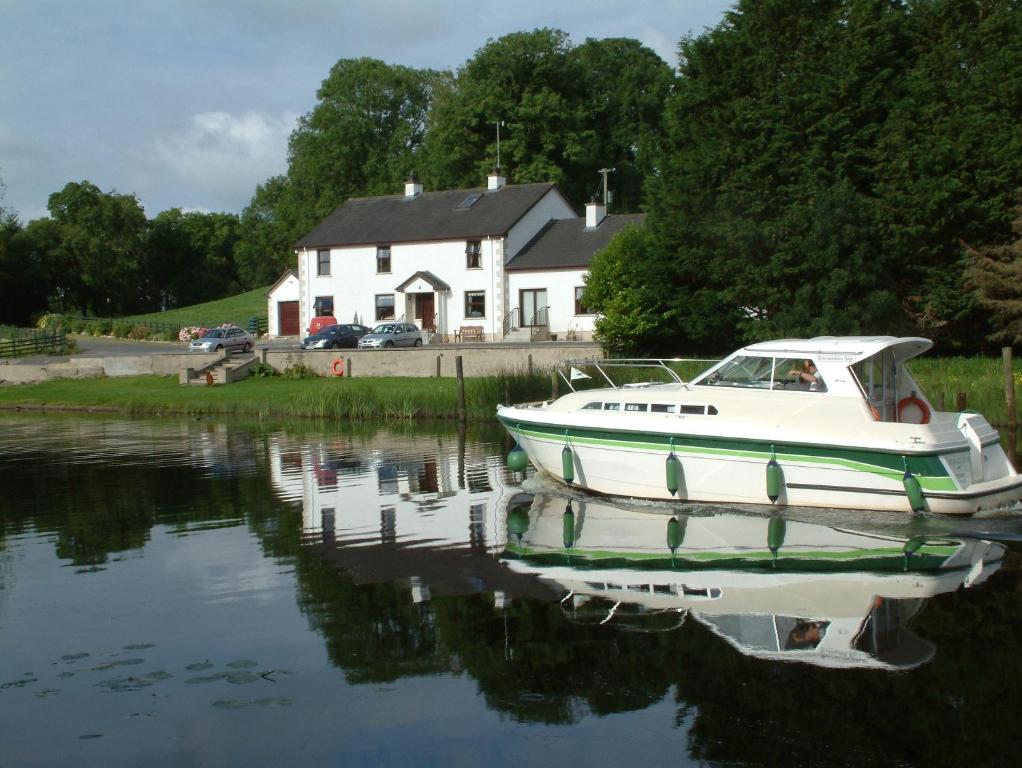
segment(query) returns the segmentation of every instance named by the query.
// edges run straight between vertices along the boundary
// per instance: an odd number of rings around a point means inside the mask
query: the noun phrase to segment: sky
[[[456,70],[489,40],[513,32],[546,27],[564,30],[575,45],[587,38],[628,37],[641,41],[675,67],[680,38],[715,27],[734,0],[375,0],[0,0],[0,206],[15,209],[23,223],[45,215],[48,197],[69,182],[87,180],[105,191],[136,195],[150,218],[167,209],[242,212],[258,184],[286,170],[287,139],[298,118],[315,108],[317,88],[338,59],[367,56],[406,66]]]

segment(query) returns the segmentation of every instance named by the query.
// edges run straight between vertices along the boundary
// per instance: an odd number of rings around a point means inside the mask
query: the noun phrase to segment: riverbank
[[[181,386],[176,376],[136,376],[81,379],[56,379],[35,384],[0,387],[0,409],[63,411],[108,412],[141,415],[177,414],[190,415],[236,415],[269,418],[300,417],[355,420],[448,419],[457,416],[457,381],[450,378],[315,378],[299,379],[252,377],[225,387]],[[482,377],[465,379],[466,416],[470,419],[492,419],[497,404],[507,399],[517,402],[550,396],[550,375],[537,373]]]
[[[368,419],[445,419],[457,416],[457,383],[455,378],[395,377],[250,378],[226,387],[181,387],[176,376],[149,376],[114,376],[74,379],[54,379],[33,384],[0,387],[0,409],[62,410],[149,414],[242,415],[260,417],[294,417]],[[924,358],[912,362],[912,373],[931,401],[938,405],[943,398],[945,410],[955,410],[958,393],[965,393],[967,408],[983,413],[992,423],[1003,426],[1013,422],[1006,406],[1003,366],[998,358]],[[490,376],[465,377],[466,414],[469,419],[491,419],[497,403],[546,399],[552,394],[548,371],[514,372]],[[1015,385],[1022,384],[1022,363],[1016,362]]]

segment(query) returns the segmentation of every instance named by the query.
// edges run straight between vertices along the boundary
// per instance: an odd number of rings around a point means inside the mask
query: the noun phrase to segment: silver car
[[[409,346],[420,347],[423,343],[422,333],[417,326],[408,323],[388,322],[376,326],[371,333],[365,335],[360,338],[358,344],[358,349],[373,349],[390,348],[402,346]]]
[[[249,333],[236,325],[209,329],[200,337],[191,341],[188,346],[189,352],[213,352],[225,349],[232,351],[250,352],[254,347],[254,339]]]

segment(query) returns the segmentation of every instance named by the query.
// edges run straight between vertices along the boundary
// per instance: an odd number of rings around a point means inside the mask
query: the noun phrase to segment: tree
[[[950,346],[966,344],[976,325],[971,296],[962,290],[963,269],[957,237],[974,231],[977,243],[1004,235],[1006,192],[1022,180],[1022,153],[1011,110],[1013,84],[1022,76],[1021,13],[1007,0],[964,6],[935,0],[906,4],[877,0],[771,0],[738,3],[714,31],[682,41],[680,78],[668,102],[657,172],[647,183],[649,226],[657,245],[652,251],[669,264],[665,278],[676,293],[709,298],[720,308],[707,319],[679,311],[667,332],[694,345],[739,331],[730,344],[781,335],[928,331]],[[733,327],[732,309],[739,308],[744,318]]]
[[[270,179],[258,187],[248,207],[243,211],[240,221],[239,240],[235,247],[234,257],[241,283],[244,288],[250,289],[271,284],[295,260],[291,245],[303,234],[293,222],[290,226],[285,220],[285,207],[288,202],[288,179],[284,176],[278,176]],[[297,215],[286,216],[293,220]]]
[[[615,211],[636,210],[640,201],[642,175],[653,167],[651,150],[659,131],[663,102],[674,80],[670,69],[654,52],[633,40],[590,40],[574,48],[565,32],[551,28],[510,34],[489,42],[459,69],[455,87],[438,95],[426,141],[426,181],[435,188],[477,186],[497,160],[496,123],[501,122],[500,161],[515,183],[555,181],[562,184],[571,199],[586,200],[599,184],[598,169],[605,167],[617,167],[612,186],[618,191]]]
[[[103,316],[113,316],[144,307],[139,293],[141,264],[147,228],[147,223],[143,209],[134,196],[103,192],[87,181],[68,183],[61,191],[50,196],[48,206],[52,218],[60,227],[61,243],[55,256],[67,265],[77,279],[68,285],[68,298],[72,306]]]
[[[615,212],[634,212],[640,209],[645,178],[655,173],[657,148],[661,137],[664,105],[674,86],[675,77],[671,69],[655,52],[633,39],[590,39],[569,51],[567,61],[570,70],[580,72],[582,85],[579,109],[580,149],[577,161],[568,167],[566,186],[573,199],[581,201],[588,199],[597,183],[599,168],[614,168],[609,184],[614,196],[612,208]]]
[[[239,238],[240,219],[234,214],[193,212],[185,213],[176,208],[162,212],[150,222],[145,259],[145,288],[151,302],[162,309],[186,306],[226,296],[239,291],[239,282],[234,259],[234,251]]]
[[[1012,226],[1014,239],[1005,244],[978,248],[966,246],[968,265],[966,274],[980,306],[991,313],[994,329],[989,338],[993,341],[1004,342],[1017,345],[1022,343],[1022,204],[1016,208],[1016,217]]]
[[[306,231],[351,196],[394,193],[414,169],[416,155],[424,140],[429,110],[436,90],[444,87],[447,75],[438,72],[391,65],[369,58],[339,60],[333,67],[317,93],[318,103],[312,111],[301,118],[290,139],[287,195],[290,199],[286,211],[295,219],[288,222],[288,229]]]

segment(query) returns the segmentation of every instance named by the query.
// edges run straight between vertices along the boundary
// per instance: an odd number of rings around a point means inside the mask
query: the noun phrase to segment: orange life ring
[[[332,367],[332,371],[335,376],[344,377],[344,361],[339,358],[333,362]]]
[[[924,401],[913,395],[904,398],[898,402],[897,409],[899,422],[903,422],[903,410],[907,407],[913,406],[919,410],[921,414],[921,418],[919,422],[912,422],[914,423],[925,424],[929,423],[931,414],[929,408]]]

